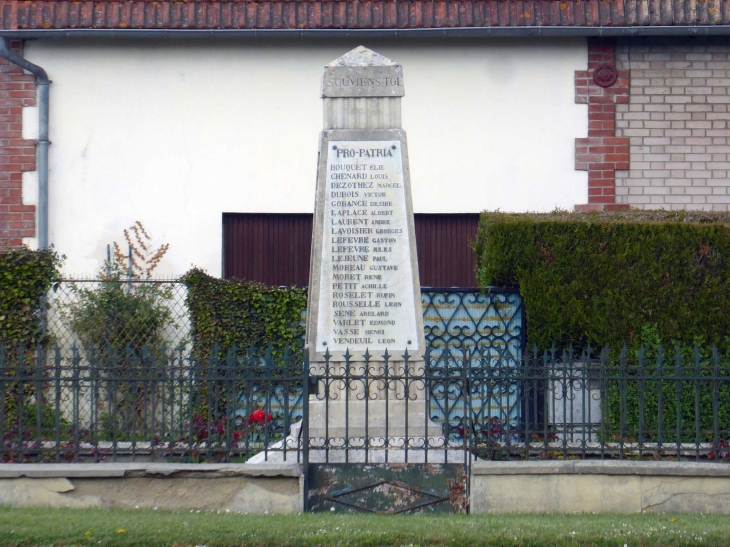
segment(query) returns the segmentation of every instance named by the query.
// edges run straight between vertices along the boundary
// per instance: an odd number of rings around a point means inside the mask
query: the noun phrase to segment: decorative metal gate
[[[306,474],[307,506],[311,511],[350,511],[384,513],[427,512],[458,512],[467,511],[468,439],[450,428],[448,421],[436,422],[430,416],[431,400],[437,396],[447,416],[455,404],[465,404],[468,390],[461,368],[454,376],[433,370],[421,361],[413,364],[406,355],[396,362],[386,351],[383,357],[366,355],[364,361],[349,360],[349,354],[344,362],[327,362],[309,367],[310,374],[308,383],[304,462]],[[469,412],[462,407],[462,414]]]
[[[491,431],[489,424],[521,420],[520,394],[511,388],[495,390],[474,378],[474,364],[495,361],[517,367],[523,351],[524,316],[521,298],[517,293],[427,289],[423,293],[424,325],[428,347],[424,360],[415,361],[411,355],[365,354],[364,359],[355,360],[346,354],[345,361],[305,364],[308,375],[304,394],[303,451],[305,508],[314,512],[427,513],[468,511],[468,476],[474,450],[474,431]]]
[[[309,464],[309,510],[314,512],[341,511],[378,513],[382,514],[464,512],[468,510],[467,475],[465,466],[456,464]]]

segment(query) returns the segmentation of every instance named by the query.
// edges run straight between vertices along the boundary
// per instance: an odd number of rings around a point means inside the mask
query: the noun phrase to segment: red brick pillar
[[[588,204],[575,205],[575,209],[580,211],[591,210],[607,210],[628,209],[629,205],[617,204],[615,198],[615,171],[629,169],[629,138],[616,138],[615,124],[616,120],[616,103],[629,103],[629,72],[616,69],[615,40],[588,39],[588,71],[575,71],[576,103],[588,104],[588,138],[576,138],[576,170],[588,170]]]
[[[23,237],[36,237],[35,205],[23,205],[22,186],[22,172],[36,171],[36,140],[22,139],[22,108],[36,105],[36,91],[35,76],[26,73],[19,67],[0,57],[0,249],[21,247]],[[22,55],[22,43],[17,40],[9,44],[15,53]]]

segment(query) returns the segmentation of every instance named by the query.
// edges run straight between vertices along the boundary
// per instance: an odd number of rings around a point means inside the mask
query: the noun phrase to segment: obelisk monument
[[[320,140],[306,338],[311,371],[324,377],[328,366],[330,375],[343,375],[347,354],[354,375],[362,378],[366,350],[370,366],[365,376],[383,374],[387,349],[389,375],[404,375],[404,354],[409,353],[408,373],[416,375],[422,372],[425,346],[406,136],[401,124],[401,102],[405,92],[402,66],[362,46],[351,51],[326,66],[323,77],[324,126]],[[427,419],[424,382],[419,389],[409,386],[408,398],[396,386],[358,381],[346,387],[343,382],[328,384],[329,393],[310,397],[309,438],[349,438],[378,436],[439,437],[441,428]]]

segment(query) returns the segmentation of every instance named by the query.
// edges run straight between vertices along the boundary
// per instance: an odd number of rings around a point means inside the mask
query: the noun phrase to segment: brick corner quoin
[[[576,138],[575,147],[575,170],[588,170],[588,204],[575,206],[577,210],[617,209],[615,188],[616,182],[615,170],[629,170],[629,138],[616,137],[616,104],[629,102],[629,71],[618,70],[615,83],[607,87],[598,86],[594,80],[594,71],[601,65],[607,63],[615,67],[616,60],[614,40],[588,40],[588,70],[575,72],[575,103],[588,104],[588,138]]]
[[[36,170],[36,141],[22,138],[22,108],[36,105],[36,89],[35,76],[26,74],[21,68],[0,57],[0,249],[21,247],[23,243],[23,238],[36,237],[36,206],[23,204],[22,187],[22,173]],[[16,54],[22,55],[23,48],[21,41],[14,41],[9,45]]]

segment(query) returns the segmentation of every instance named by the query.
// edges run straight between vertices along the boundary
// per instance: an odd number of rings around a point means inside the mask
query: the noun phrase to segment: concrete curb
[[[476,461],[472,463],[472,475],[478,475],[630,475],[692,477],[730,477],[730,464],[715,463],[671,462],[607,461],[550,461],[528,462],[500,462]]]
[[[18,478],[96,478],[149,477],[213,478],[230,477],[301,477],[301,464],[295,463],[231,464],[194,464],[146,463],[91,463],[45,464],[0,464],[0,479]]]

